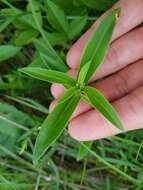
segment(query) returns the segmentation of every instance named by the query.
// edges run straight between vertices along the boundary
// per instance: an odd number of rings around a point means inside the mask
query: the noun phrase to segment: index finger
[[[121,9],[121,14],[118,22],[115,29],[112,39],[112,41],[116,40],[118,38],[137,26],[142,23],[143,19],[143,12],[142,14],[143,6],[143,1],[141,0],[135,0],[137,1],[131,0],[120,0],[119,2],[115,4],[112,8],[100,17],[91,27],[80,39],[76,42],[68,52],[67,61],[69,65],[72,69],[76,69],[78,66],[80,62],[80,58],[82,54],[84,48],[87,42],[91,35],[96,29],[96,28],[100,22],[108,13],[110,11],[113,9],[120,7]]]

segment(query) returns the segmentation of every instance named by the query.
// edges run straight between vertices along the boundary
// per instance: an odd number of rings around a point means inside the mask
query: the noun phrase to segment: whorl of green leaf
[[[34,150],[34,155],[33,160],[36,161],[38,160],[60,135],[66,126],[68,122],[76,108],[81,98],[91,105],[91,106],[95,108],[109,121],[116,127],[119,129],[124,129],[118,115],[113,107],[103,95],[99,91],[94,88],[86,85],[89,80],[96,71],[97,69],[103,62],[108,49],[116,22],[119,15],[120,10],[116,9],[111,12],[107,17],[102,20],[97,29],[93,34],[88,43],[85,49],[81,58],[78,74],[76,81],[66,74],[59,71],[50,70],[38,68],[34,68],[30,67],[21,69],[21,71],[28,75],[41,80],[52,83],[59,83],[63,85],[69,89],[66,92],[61,98],[52,112],[48,116],[42,125],[40,132],[37,138]],[[80,150],[78,158],[80,159],[86,155],[88,151]],[[39,43],[40,47],[45,56],[46,54],[46,48],[44,48],[44,43]],[[51,2],[50,0],[47,1],[50,2],[50,6],[54,6],[51,8],[58,9]],[[53,56],[53,55],[50,49],[49,53]],[[91,143],[88,144],[91,146]]]

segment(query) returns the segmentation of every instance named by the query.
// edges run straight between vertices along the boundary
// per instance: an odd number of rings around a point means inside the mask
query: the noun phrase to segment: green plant
[[[93,75],[97,69],[103,62],[106,53],[109,46],[112,34],[120,11],[120,9],[113,10],[106,18],[105,17],[89,41],[85,49],[81,59],[80,64],[78,71],[77,79],[75,80],[66,74],[58,71],[44,69],[40,68],[36,68],[28,67],[20,69],[20,71],[33,77],[38,79],[52,83],[60,83],[64,85],[67,89],[64,95],[60,99],[53,111],[49,114],[47,118],[41,126],[41,130],[37,138],[35,147],[34,152],[34,156],[33,158],[35,162],[43,155],[48,148],[60,135],[64,129],[78,104],[81,99],[82,99],[89,103],[93,107],[95,108],[107,119],[116,127],[120,129],[124,129],[119,119],[117,114],[112,106],[100,92],[96,89],[90,86],[88,86],[88,82]]]
[[[40,189],[45,190],[49,189],[56,190],[62,189],[79,190],[128,189],[143,189],[143,185],[142,181],[143,177],[142,167],[143,159],[143,144],[142,137],[143,129],[136,130],[114,136],[91,142],[80,142],[69,137],[66,128],[61,135],[41,158],[36,166],[32,164],[32,154],[35,140],[38,134],[44,118],[49,114],[48,105],[52,102],[53,98],[50,92],[50,83],[37,80],[26,75],[21,74],[18,69],[24,67],[37,67],[60,71],[65,73],[68,69],[65,60],[66,54],[73,43],[78,40],[91,25],[101,16],[103,12],[110,8],[118,0],[45,0],[29,0],[25,1],[7,0],[1,0],[0,3],[0,190],[27,190]],[[68,22],[68,29],[66,33],[55,28],[50,23],[47,7],[52,5],[52,3],[59,7],[64,13]],[[126,4],[130,4],[130,0],[126,0]],[[138,7],[136,1],[132,2]],[[59,14],[54,10],[54,15]],[[48,1],[53,2],[47,5]],[[57,19],[62,18],[58,15]]]

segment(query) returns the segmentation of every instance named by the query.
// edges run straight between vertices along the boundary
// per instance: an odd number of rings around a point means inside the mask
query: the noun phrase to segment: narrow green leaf
[[[101,10],[103,11],[108,9],[112,6],[115,1],[115,0],[112,1],[108,0],[87,0],[89,1],[85,0],[80,0],[83,4],[90,8],[98,10],[102,11]]]
[[[36,29],[36,30],[38,29],[36,24],[31,13],[22,11],[22,10],[15,8],[16,9],[7,8],[6,9],[2,9],[2,14],[6,16],[8,18],[13,18],[13,19],[12,23],[19,29]],[[38,20],[41,26],[42,26],[42,17],[40,11],[36,13],[36,14],[38,18]]]
[[[53,66],[56,66],[56,69],[55,70],[63,71],[63,72],[67,71],[68,68],[61,58],[53,48],[50,43],[45,34],[45,32],[40,24],[40,23],[37,16],[33,2],[33,0],[29,0],[29,1],[31,8],[33,17],[35,21],[37,27],[42,37],[43,41],[43,44],[45,45],[41,45],[45,47],[43,48],[48,50],[47,53],[44,55],[47,56],[45,55],[47,54],[51,54],[53,59],[52,58],[52,62],[56,63],[57,64]],[[41,52],[39,48],[39,53],[44,64],[45,64],[46,61],[44,59],[41,55],[42,52]],[[55,58],[55,62],[53,61]],[[39,41],[38,39],[37,42]]]
[[[86,157],[87,156],[89,151],[84,147],[80,145],[79,148],[79,150],[77,156],[77,161],[79,161]],[[94,141],[86,141],[88,142],[83,142],[83,144],[89,148],[90,149],[91,149],[93,142]]]
[[[48,20],[52,27],[58,31],[60,32],[64,32],[67,33],[68,27],[68,22],[65,14],[63,10],[57,5],[50,0],[46,0],[46,4],[47,12]]]
[[[15,8],[4,8],[2,9],[1,10],[1,14],[7,17],[7,18],[19,16],[19,15],[23,14],[23,11],[21,9]]]
[[[67,39],[65,35],[64,34],[64,33],[59,32],[55,32],[49,33],[51,32],[45,32],[45,34],[47,38],[52,46],[60,45],[66,43]]]
[[[66,126],[71,116],[80,100],[80,95],[77,93],[76,88],[77,87],[73,87],[68,90],[60,100],[57,105],[54,109],[49,115],[41,127],[41,130],[37,138],[34,150],[34,155],[33,160],[36,162],[45,152],[52,143],[59,137]]]
[[[72,21],[69,26],[68,33],[68,38],[72,40],[73,39],[79,35],[80,35],[81,32],[84,28],[87,22],[87,17],[85,16],[81,16],[83,17],[79,17],[78,19]]]
[[[16,47],[11,45],[0,45],[0,62],[3,61],[4,61],[14,56],[20,51],[20,47]]]
[[[103,62],[109,46],[112,35],[117,19],[117,18],[119,15],[120,9],[115,9],[117,10],[113,10],[108,16],[104,18],[96,30],[93,34],[93,35],[90,39],[87,45],[81,58],[79,71],[80,73],[81,68],[88,62],[90,61],[91,62],[85,81],[86,83],[90,79],[97,69]]]
[[[1,13],[7,17],[8,18],[13,18],[13,19],[12,23],[19,29],[26,29],[24,30],[34,29],[38,30],[37,24],[36,23],[34,19],[32,14],[30,12],[22,11],[21,9],[13,8],[15,9],[11,8],[4,8],[6,9],[2,9]],[[38,20],[38,22],[42,28],[42,16],[40,11],[39,11],[35,13]]]
[[[36,1],[36,0],[32,2],[33,7],[36,12],[40,11],[40,10],[41,4],[40,6],[41,2],[40,1]],[[28,12],[32,12],[31,2],[29,1],[27,5],[26,9]]]
[[[75,80],[68,75],[62,72],[51,70],[44,69],[36,67],[26,67],[21,69],[20,70],[20,71],[32,77],[46,82],[54,83],[58,83],[71,87],[69,86],[74,86],[75,84]]]
[[[16,37],[15,41],[15,45],[20,46],[26,45],[30,43],[38,36],[39,32],[35,30],[26,30],[24,31],[23,31]]]
[[[27,25],[27,29],[29,29],[28,25],[29,26],[30,26],[34,29],[38,30],[38,28],[32,14],[26,14],[28,15],[20,16],[22,17],[17,20],[21,23],[23,23]],[[42,16],[40,12],[38,12],[37,14],[36,12],[37,19],[38,17],[38,23],[39,21],[41,28],[43,23],[41,22],[43,22],[42,20]]]
[[[38,111],[43,113],[48,114],[49,113],[48,109],[39,103],[34,100],[30,99],[31,98],[18,97],[6,96],[6,98],[7,98],[23,105]]]
[[[58,55],[56,53],[56,52],[52,47],[45,35],[45,32],[39,21],[38,17],[37,16],[34,4],[35,0],[29,0],[29,2],[31,9],[33,17],[35,21],[37,27],[43,39],[46,44],[47,48],[51,50],[53,53],[54,54]]]
[[[123,126],[118,116],[118,115],[113,107],[103,95],[96,89],[92,87],[86,87],[85,90],[86,95],[87,93],[88,99],[93,107],[95,108],[108,120],[116,127],[120,129],[123,129]]]
[[[70,13],[75,7],[74,0],[66,1],[68,0],[53,0],[55,1],[51,0],[55,3],[56,3],[56,5],[60,6],[62,9],[68,13]]]
[[[41,59],[42,60],[44,65],[49,69],[57,70],[59,71],[66,72],[68,68],[61,58],[58,55],[54,50],[55,49],[51,49],[52,47],[51,48],[49,47],[48,46],[43,39],[36,39],[35,41],[34,39],[34,44],[40,55]]]

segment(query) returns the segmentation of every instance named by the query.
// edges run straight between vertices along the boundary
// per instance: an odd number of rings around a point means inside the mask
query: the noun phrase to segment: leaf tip
[[[120,129],[121,131],[125,131],[125,128],[123,124],[121,122],[120,125]]]
[[[118,115],[118,120],[115,125],[115,127],[116,127],[120,130],[124,132],[125,130],[125,128],[120,119]]]

